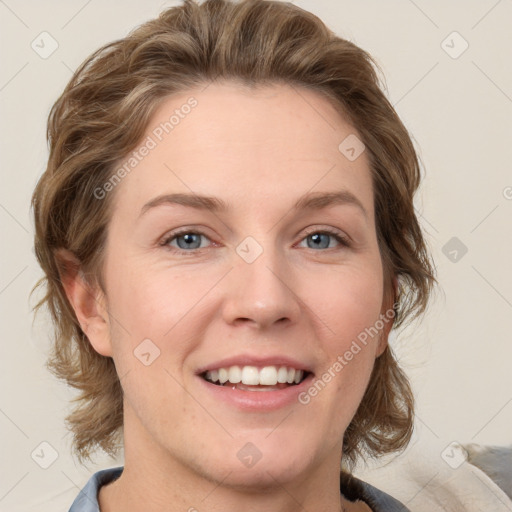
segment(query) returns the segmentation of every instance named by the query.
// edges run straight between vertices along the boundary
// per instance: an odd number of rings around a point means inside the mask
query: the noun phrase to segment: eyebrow
[[[214,212],[224,212],[229,210],[229,205],[224,201],[215,197],[184,193],[172,193],[158,196],[151,200],[142,207],[139,217],[143,215],[149,210],[164,204],[173,205],[175,204],[202,210]],[[368,219],[368,214],[361,201],[351,192],[343,189],[342,191],[318,193],[308,193],[300,197],[294,205],[292,210],[318,210],[336,205],[349,205],[357,207]]]

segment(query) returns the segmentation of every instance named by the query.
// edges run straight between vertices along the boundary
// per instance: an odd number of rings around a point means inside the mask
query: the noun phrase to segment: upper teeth
[[[207,371],[205,375],[206,379],[212,382],[219,382],[223,384],[228,381],[233,384],[242,383],[246,385],[275,385],[278,383],[298,384],[302,379],[305,371],[283,366],[278,367],[274,366],[268,366],[261,368],[253,366],[232,366],[228,368],[220,368],[216,370]]]

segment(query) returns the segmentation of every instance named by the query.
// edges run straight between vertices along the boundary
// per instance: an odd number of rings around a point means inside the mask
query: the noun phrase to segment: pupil
[[[329,235],[318,233],[316,234],[310,235],[309,239],[313,242],[314,246],[309,248],[327,248],[329,245]]]
[[[183,249],[192,248],[198,248],[200,245],[200,235],[196,234],[188,233],[177,238],[177,242],[179,247]]]

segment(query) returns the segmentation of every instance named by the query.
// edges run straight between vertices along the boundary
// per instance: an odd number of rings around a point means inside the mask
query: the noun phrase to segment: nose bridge
[[[264,246],[251,237],[247,237],[236,248],[234,269],[230,274],[231,279],[225,306],[226,321],[233,322],[242,319],[253,322],[261,327],[270,325],[283,319],[294,321],[298,318],[299,310],[299,302],[289,283],[290,273],[285,256],[271,244]]]

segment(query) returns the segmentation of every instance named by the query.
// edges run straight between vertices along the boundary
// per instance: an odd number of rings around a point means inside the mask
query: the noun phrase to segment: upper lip
[[[306,372],[312,372],[311,366],[294,358],[289,357],[282,355],[266,356],[245,354],[241,354],[216,361],[200,367],[196,372],[199,375],[207,371],[216,370],[220,368],[228,368],[232,366],[254,366],[258,367],[273,366],[284,366],[289,367]]]

